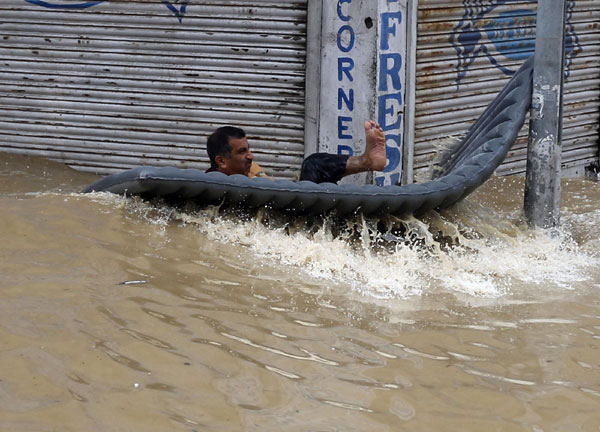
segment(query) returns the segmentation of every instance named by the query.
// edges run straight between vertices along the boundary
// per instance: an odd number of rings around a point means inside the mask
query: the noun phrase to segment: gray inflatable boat
[[[335,211],[340,216],[358,212],[368,215],[421,213],[428,210],[448,207],[462,199],[481,185],[490,177],[505,158],[523,124],[531,102],[533,57],[523,65],[469,130],[466,136],[456,148],[443,155],[431,181],[400,186],[350,185],[340,185],[329,183],[317,184],[305,181],[297,182],[286,180],[273,181],[265,178],[250,178],[240,175],[227,176],[218,172],[207,173],[196,169],[182,169],[167,167],[140,167],[108,176],[87,187],[83,193],[106,191],[118,194],[139,195],[145,198],[162,197],[169,200],[184,201],[191,200],[200,204],[226,203],[254,208],[265,206],[290,213],[319,214]]]

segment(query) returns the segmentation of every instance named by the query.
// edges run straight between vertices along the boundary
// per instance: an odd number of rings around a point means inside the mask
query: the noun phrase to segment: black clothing
[[[316,183],[326,183],[324,182],[336,183],[344,177],[347,162],[350,156],[325,153],[316,153],[307,157],[303,162],[301,170],[300,181],[306,180]]]

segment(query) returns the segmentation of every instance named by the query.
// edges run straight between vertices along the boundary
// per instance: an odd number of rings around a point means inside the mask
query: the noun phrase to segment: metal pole
[[[562,112],[565,46],[566,8],[566,0],[544,0],[538,2],[535,56],[533,80],[533,90],[525,192],[525,214],[530,226],[546,228],[559,226],[560,216],[560,197],[562,134]]]

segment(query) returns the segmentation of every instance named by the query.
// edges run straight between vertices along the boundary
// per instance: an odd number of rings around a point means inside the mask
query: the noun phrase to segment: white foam
[[[374,250],[373,242],[350,243],[347,238],[334,236],[328,226],[324,223],[315,234],[300,230],[290,234],[283,228],[270,228],[257,219],[241,222],[219,219],[208,222],[204,219],[196,226],[213,240],[246,247],[259,257],[268,260],[273,264],[295,267],[316,278],[349,285],[360,295],[381,299],[417,296],[435,289],[477,297],[497,298],[509,295],[515,286],[530,285],[571,289],[574,283],[589,279],[586,270],[597,265],[598,260],[580,252],[575,244],[564,236],[555,238],[543,232],[519,233],[508,241],[501,239],[494,241],[461,239],[469,247],[456,246],[443,249],[437,245],[432,246],[433,239],[422,238],[429,246],[425,248],[398,243],[392,250]],[[190,222],[195,218],[182,214],[183,221]]]
[[[341,230],[328,220],[305,226],[293,219],[281,219],[266,212],[243,218],[221,215],[219,209],[213,208],[197,211],[176,212],[169,208],[161,209],[134,199],[127,200],[115,199],[113,203],[120,207],[124,204],[150,222],[159,225],[175,220],[194,227],[210,240],[242,248],[270,267],[283,267],[282,272],[289,273],[289,268],[326,282],[325,286],[350,287],[355,294],[373,299],[385,299],[417,297],[436,291],[447,292],[461,298],[465,295],[472,298],[488,299],[509,298],[517,301],[519,294],[533,290],[570,290],[583,282],[589,283],[600,260],[580,248],[567,232],[551,234],[543,231],[531,231],[509,222],[504,218],[487,213],[476,206],[464,206],[458,210],[460,221],[433,214],[422,220],[411,218],[391,221],[404,226],[403,237],[412,241],[390,241],[389,233],[382,234],[376,230],[377,222],[358,218],[350,223],[351,229]],[[450,245],[444,244],[439,238],[451,239]],[[96,195],[95,199],[103,201],[108,197]]]
[[[355,248],[342,238],[336,238],[325,223],[315,234],[302,230],[289,234],[285,228],[270,228],[255,218],[248,221],[233,221],[223,218],[207,218],[203,215],[195,215],[181,214],[182,221],[193,224],[212,240],[242,246],[252,251],[254,255],[269,260],[273,265],[277,263],[298,268],[313,277],[333,282],[347,284],[361,294],[379,298],[402,297],[421,294],[427,287],[426,274],[419,270],[427,267],[416,250],[402,245],[393,254],[379,254],[364,248]]]

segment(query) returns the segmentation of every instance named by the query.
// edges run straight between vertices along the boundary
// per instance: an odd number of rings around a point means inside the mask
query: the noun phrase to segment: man
[[[316,153],[306,158],[303,162],[301,171],[300,180],[306,180],[318,183],[329,182],[336,183],[342,178],[348,175],[369,171],[382,171],[385,167],[386,162],[385,145],[385,137],[381,126],[373,121],[366,121],[365,125],[366,147],[365,152],[360,156],[353,156],[322,153]],[[218,128],[208,139],[207,150],[212,167],[206,172],[218,171],[228,175],[239,174],[251,177],[267,177],[259,165],[253,162],[254,156],[250,150],[246,134],[242,129],[230,126]]]

